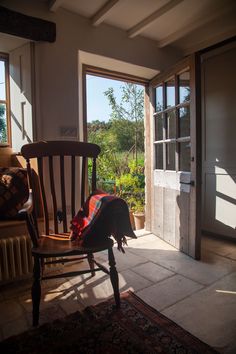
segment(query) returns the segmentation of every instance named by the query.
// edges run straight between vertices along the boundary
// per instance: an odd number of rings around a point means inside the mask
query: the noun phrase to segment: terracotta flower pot
[[[144,212],[136,212],[134,213],[133,214],[134,218],[135,230],[143,229],[144,227],[145,220],[145,216]]]
[[[135,229],[134,216],[132,211],[129,212],[130,221],[133,231]]]

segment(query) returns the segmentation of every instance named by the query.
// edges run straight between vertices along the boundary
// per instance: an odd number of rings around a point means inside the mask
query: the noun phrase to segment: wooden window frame
[[[86,84],[86,75],[90,75],[98,77],[104,78],[132,83],[144,86],[145,89],[144,96],[146,95],[146,91],[148,87],[149,83],[149,80],[144,78],[124,73],[115,71],[94,66],[86,64],[82,64],[82,89],[83,97],[82,95],[83,105],[83,141],[87,142],[87,102],[86,89],[87,91]],[[147,114],[145,110],[144,115]]]
[[[3,146],[11,146],[12,140],[11,135],[11,131],[10,112],[10,85],[9,66],[9,55],[5,53],[0,53],[0,60],[5,62],[5,83],[6,95],[6,99],[4,100],[0,100],[0,104],[5,104],[6,106],[6,114],[7,134],[7,141],[6,143],[0,142],[0,147]]]
[[[154,136],[154,146],[162,143],[163,149],[163,168],[159,169],[155,164],[154,169],[166,171],[167,151],[167,144],[175,143],[175,170],[168,170],[177,172],[180,171],[180,154],[179,143],[191,141],[190,136],[180,137],[179,112],[181,108],[189,107],[190,108],[191,100],[179,103],[179,76],[183,73],[189,71],[190,74],[190,65],[185,65],[179,70],[171,75],[165,76],[163,75],[160,80],[155,83],[154,90],[161,86],[163,91],[162,93],[163,101],[163,109],[160,111],[156,111],[156,91],[154,97],[154,103],[155,111],[153,115],[154,120],[158,119],[157,116],[163,115],[164,122],[163,123],[163,140],[156,140],[156,136]],[[171,111],[175,111],[175,138],[167,138],[167,132],[166,134],[167,125],[166,114]],[[175,106],[167,107],[166,87],[167,82],[171,79],[174,79],[175,95]]]

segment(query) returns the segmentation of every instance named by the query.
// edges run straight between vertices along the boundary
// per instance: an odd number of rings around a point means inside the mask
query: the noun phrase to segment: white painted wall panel
[[[236,238],[236,161],[235,157],[236,147],[236,140],[235,136],[236,128],[236,73],[235,69],[236,57],[236,44],[231,44],[226,47],[219,49],[207,54],[204,58],[202,75],[203,89],[203,186],[202,211],[203,229],[219,234]]]

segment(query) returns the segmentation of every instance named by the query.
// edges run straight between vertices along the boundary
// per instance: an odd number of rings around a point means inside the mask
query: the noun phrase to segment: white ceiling
[[[169,46],[173,46],[183,51],[183,54],[189,54],[229,38],[236,36],[236,0],[33,0],[36,1],[42,1],[46,3],[48,7],[48,11],[60,11],[60,9],[65,9],[85,17],[91,20],[91,26],[98,27],[107,24],[122,29],[131,40],[137,36],[142,36],[156,41],[157,47],[162,48]],[[0,51],[4,51],[8,52],[12,49],[23,44],[26,40],[11,36],[0,34]]]
[[[125,30],[128,37],[133,38],[139,35],[152,39],[157,42],[157,46],[162,48],[170,45],[175,46],[187,53],[200,49],[236,35],[236,0],[51,0],[48,2],[50,11],[58,11],[60,7],[91,19],[91,26],[102,26],[103,23]]]

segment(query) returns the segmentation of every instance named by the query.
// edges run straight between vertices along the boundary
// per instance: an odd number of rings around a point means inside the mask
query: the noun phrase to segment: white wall
[[[23,0],[19,1],[15,0],[4,0],[1,4],[13,10],[21,12],[26,14],[50,20],[56,23],[57,27],[57,39],[55,43],[36,43],[35,53],[36,65],[36,105],[37,137],[45,139],[60,139],[60,127],[65,125],[78,127],[78,116],[79,106],[78,99],[79,95],[78,90],[78,51],[81,50],[109,57],[137,65],[143,66],[157,70],[162,70],[168,67],[174,63],[180,58],[181,54],[173,49],[158,49],[156,42],[140,37],[133,39],[129,39],[124,31],[112,27],[104,24],[96,28],[91,25],[89,19],[74,14],[66,10],[60,9],[55,13],[48,12],[48,2],[38,2]]]
[[[203,142],[203,180],[202,211],[203,229],[214,233],[236,238],[236,161],[235,157],[236,147],[236,141],[235,137],[236,127],[236,73],[235,69],[236,57],[236,45],[235,43],[210,52],[203,56],[202,73],[202,92]]]

